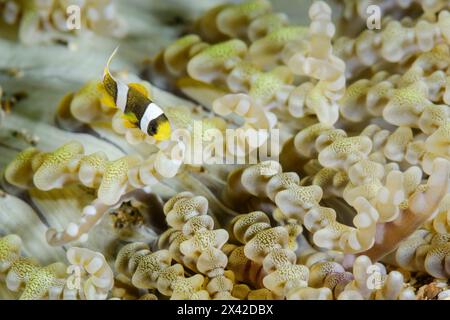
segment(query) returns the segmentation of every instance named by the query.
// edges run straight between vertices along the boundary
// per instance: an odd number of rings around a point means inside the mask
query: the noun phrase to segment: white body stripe
[[[124,112],[126,107],[128,91],[129,90],[128,86],[125,85],[117,81],[116,80],[117,88],[117,99],[116,104],[118,108]]]
[[[162,109],[159,106],[152,102],[148,105],[142,118],[140,122],[140,126],[141,130],[147,133],[148,127],[151,121],[155,119],[163,113]]]

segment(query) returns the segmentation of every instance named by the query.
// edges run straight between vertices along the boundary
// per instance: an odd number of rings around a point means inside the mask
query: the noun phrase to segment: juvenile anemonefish
[[[135,83],[131,83],[127,85],[116,80],[110,73],[109,68],[111,61],[118,49],[117,47],[109,58],[106,66],[104,70],[103,81],[103,88],[106,93],[102,99],[102,103],[110,107],[120,109],[123,113],[124,122],[126,127],[137,127],[144,132],[158,141],[166,140],[170,138],[171,132],[171,128],[168,119],[161,108],[151,100],[149,92],[143,85]]]

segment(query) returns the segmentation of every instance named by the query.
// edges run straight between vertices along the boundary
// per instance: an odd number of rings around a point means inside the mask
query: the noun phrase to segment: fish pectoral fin
[[[137,83],[129,83],[128,85],[129,87],[134,89],[145,96],[145,97],[150,98],[151,98],[151,93],[144,85]]]
[[[123,123],[124,127],[129,129],[137,127],[135,125],[126,119],[123,119]]]
[[[127,128],[133,128],[137,126],[138,120],[134,113],[126,113],[121,116],[124,122],[124,126]]]

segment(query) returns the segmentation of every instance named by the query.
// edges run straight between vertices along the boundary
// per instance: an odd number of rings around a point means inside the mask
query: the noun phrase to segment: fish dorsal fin
[[[112,60],[116,54],[119,48],[119,46],[117,46],[112,53],[108,59],[106,66],[104,70],[104,74],[103,77],[107,76],[107,75],[111,77],[112,79],[116,81],[116,79],[112,76],[110,71],[109,68]]]
[[[128,85],[129,87],[134,89],[145,96],[147,98],[151,99],[151,94],[149,90],[143,85],[138,83],[129,83]]]

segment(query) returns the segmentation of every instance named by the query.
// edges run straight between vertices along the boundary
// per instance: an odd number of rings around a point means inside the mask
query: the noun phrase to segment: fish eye
[[[149,135],[155,135],[157,132],[157,126],[150,124],[147,131]]]

